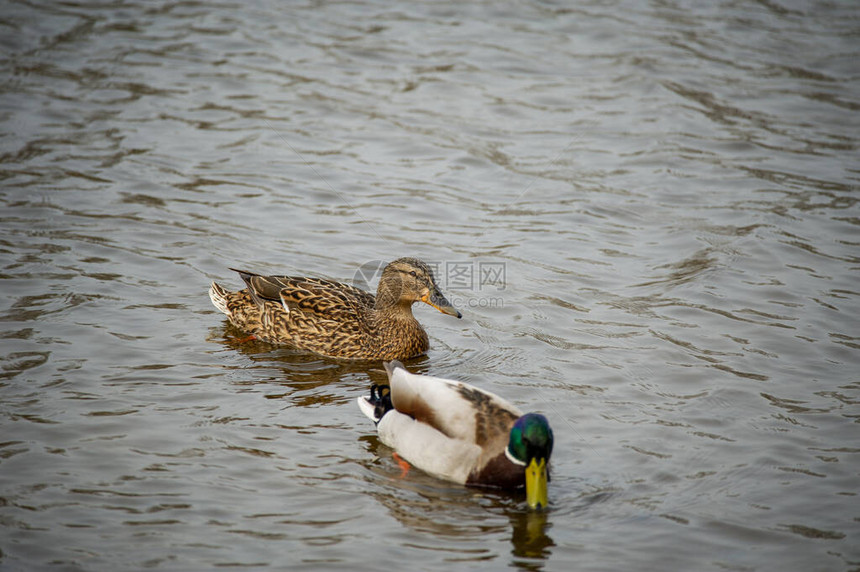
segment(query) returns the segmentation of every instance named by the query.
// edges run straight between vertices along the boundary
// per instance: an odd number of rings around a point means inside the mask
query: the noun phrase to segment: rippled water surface
[[[860,567],[860,327],[860,194],[860,10],[854,2],[754,2],[248,2],[4,3],[0,41],[0,265],[0,568],[7,570],[263,569],[444,570],[467,568],[557,570],[854,570]],[[529,513],[521,497],[448,485],[413,470],[404,476],[354,402],[384,375],[379,364],[342,364],[240,339],[205,294],[212,279],[236,289],[241,283],[229,267],[353,280],[374,264],[406,254],[437,264],[440,286],[465,314],[459,321],[422,305],[414,310],[432,338],[428,355],[407,364],[414,371],[466,380],[548,416],[556,435],[549,512]]]

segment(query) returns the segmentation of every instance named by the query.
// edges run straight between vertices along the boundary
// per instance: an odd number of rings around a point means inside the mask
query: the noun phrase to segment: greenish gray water
[[[0,567],[4,570],[402,569],[517,568],[533,570],[851,570],[860,566],[858,264],[858,134],[860,130],[860,10],[852,3],[749,2],[407,3],[5,3],[3,13],[0,113],[0,264]],[[205,295],[210,280],[238,288],[232,265],[259,271],[373,280],[374,263],[408,255],[438,264],[440,285],[465,316],[460,322],[424,306],[414,309],[431,336],[431,351],[409,369],[473,382],[548,417],[556,435],[549,512],[530,514],[517,496],[449,486],[413,470],[405,477],[353,402],[384,375],[380,367],[332,362],[237,338]]]

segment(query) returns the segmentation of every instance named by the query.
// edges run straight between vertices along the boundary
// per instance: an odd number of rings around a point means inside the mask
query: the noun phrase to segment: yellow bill
[[[546,459],[537,460],[533,458],[526,468],[526,494],[529,507],[534,508],[548,508],[547,476]]]

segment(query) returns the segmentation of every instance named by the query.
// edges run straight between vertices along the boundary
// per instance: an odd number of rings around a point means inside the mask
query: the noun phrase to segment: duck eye
[[[412,270],[409,274],[413,277],[417,277],[417,275],[416,271]]]

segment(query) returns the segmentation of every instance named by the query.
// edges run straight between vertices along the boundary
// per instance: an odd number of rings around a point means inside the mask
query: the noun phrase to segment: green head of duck
[[[527,504],[532,508],[546,508],[548,504],[547,484],[548,480],[548,464],[553,446],[553,434],[546,418],[542,414],[530,413],[518,418],[510,432],[509,443],[506,450],[506,454],[510,460],[525,467]]]

